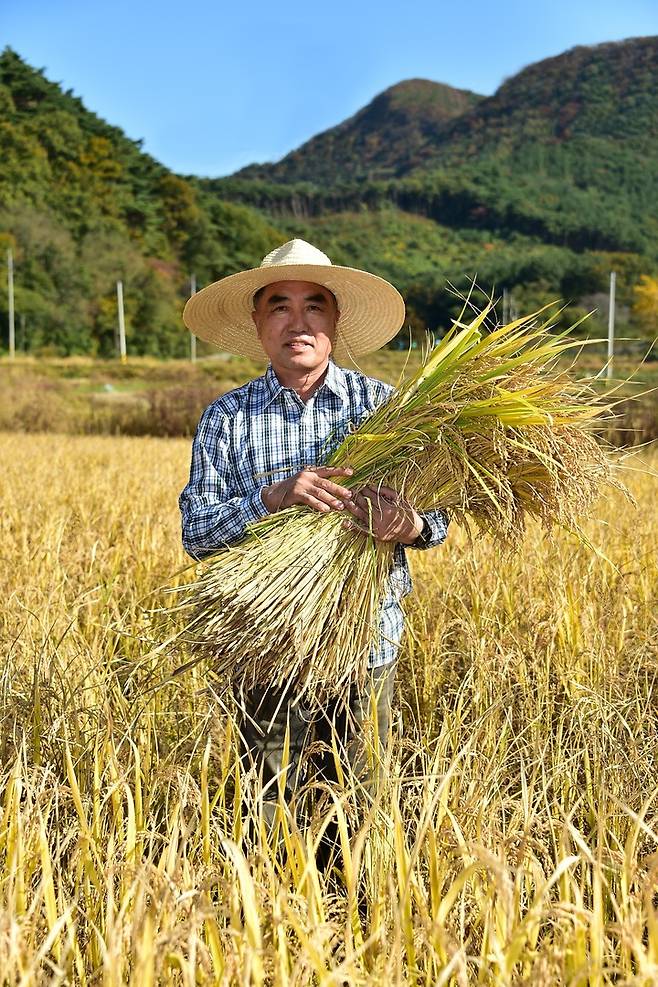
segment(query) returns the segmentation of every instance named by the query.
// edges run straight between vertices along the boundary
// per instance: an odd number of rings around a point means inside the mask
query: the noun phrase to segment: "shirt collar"
[[[281,392],[283,388],[278,378],[275,373],[271,364],[269,364],[263,378],[266,395],[265,406],[269,405]]]
[[[325,386],[343,401],[349,400],[344,370],[330,360],[325,378],[317,393]],[[265,404],[266,408],[284,389],[270,363],[263,377],[266,396]]]
[[[347,388],[345,371],[330,360],[326,376],[323,383],[337,396],[343,400],[348,400],[349,396]]]

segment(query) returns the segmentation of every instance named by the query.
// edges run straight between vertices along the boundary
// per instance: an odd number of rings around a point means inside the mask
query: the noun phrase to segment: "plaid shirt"
[[[242,538],[248,524],[268,514],[260,495],[265,485],[298,473],[305,466],[321,464],[344,437],[350,426],[356,426],[393,391],[389,385],[354,371],[341,369],[331,361],[324,382],[304,403],[292,388],[283,388],[270,364],[265,374],[221,396],[204,411],[193,442],[190,480],[178,499],[182,517],[182,545],[193,558],[200,559]],[[402,597],[412,588],[404,547],[397,543],[386,596],[382,604],[379,647],[371,652],[370,667],[385,665],[396,658],[403,629]],[[443,511],[424,512],[424,529],[413,548],[429,548],[442,542],[446,537],[448,521]]]

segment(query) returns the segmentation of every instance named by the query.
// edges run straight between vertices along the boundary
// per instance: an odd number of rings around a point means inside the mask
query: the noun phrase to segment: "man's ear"
[[[255,310],[252,310],[251,315],[251,317],[256,327],[257,333],[260,338],[260,330],[258,324],[257,318],[257,314]]]

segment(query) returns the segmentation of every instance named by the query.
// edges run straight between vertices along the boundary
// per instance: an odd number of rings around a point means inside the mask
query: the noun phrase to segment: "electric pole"
[[[8,302],[9,341],[9,355],[10,359],[14,359],[15,355],[15,322],[14,299],[14,277],[13,254],[11,248],[8,248],[7,253]]]
[[[119,353],[121,362],[125,363],[127,358],[126,353],[125,327],[124,312],[123,287],[122,281],[118,279],[117,284],[118,327],[119,329]]]
[[[615,308],[616,280],[616,273],[611,271],[610,278],[609,301],[608,336],[607,378],[611,378],[613,373],[614,351]]]

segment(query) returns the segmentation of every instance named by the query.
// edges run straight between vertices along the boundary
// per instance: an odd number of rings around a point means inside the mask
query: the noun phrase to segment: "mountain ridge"
[[[325,165],[328,160],[330,169],[341,168],[344,178],[375,177],[388,177],[399,172],[401,166],[393,153],[395,141],[404,141],[406,157],[411,158],[430,133],[440,134],[446,124],[485,97],[473,92],[452,87],[446,84],[418,78],[401,81],[378,94],[364,107],[343,122],[315,136],[283,157],[278,163],[246,166],[233,175],[239,179],[266,178],[272,173],[281,181],[307,180],[308,158],[312,159],[313,181],[322,181],[332,175]]]
[[[445,89],[471,98],[458,105],[434,128],[425,126],[419,117],[425,108],[422,101],[406,106],[406,125],[415,124],[426,140],[401,151],[397,159],[388,156],[387,171],[371,171],[369,177],[401,177],[419,167],[426,168],[458,153],[474,153],[480,150],[473,140],[500,141],[510,136],[510,118],[518,124],[518,115],[531,112],[524,139],[564,139],[581,134],[614,138],[614,129],[625,138],[647,136],[642,124],[648,121],[652,124],[650,137],[658,138],[658,100],[655,87],[658,76],[658,36],[646,36],[589,46],[578,45],[560,54],[528,65],[504,80],[492,96],[483,96],[425,80],[410,80],[391,86],[346,121],[313,137],[275,163],[248,166],[227,177],[240,180],[248,178],[286,183],[302,182],[325,183],[332,174],[326,151],[332,151],[332,138],[348,133],[352,144],[358,144],[359,134],[354,132],[364,120],[369,124],[372,108],[391,94],[416,82],[441,90]],[[353,167],[344,169],[344,153],[339,161],[334,158],[333,183],[362,175]],[[602,113],[590,104],[600,104],[602,90],[619,95],[618,106],[613,103]],[[650,85],[642,89],[641,76],[645,71],[652,77],[653,100]],[[646,98],[645,106],[632,105],[637,92],[643,92]],[[609,69],[613,78],[600,79],[602,69]],[[318,167],[318,148],[323,150],[324,158]],[[422,161],[412,161],[414,151],[422,155]]]
[[[658,263],[658,36],[592,46],[578,46],[564,53],[527,66],[501,84],[497,91],[427,134],[426,145],[416,144],[416,160],[396,159],[394,175],[354,178],[325,157],[320,181],[313,171],[314,157],[303,158],[312,141],[298,149],[296,172],[304,181],[288,181],[281,164],[263,170],[259,179],[245,179],[242,173],[206,184],[209,192],[251,205],[293,231],[304,222],[311,237],[316,229],[333,232],[325,247],[341,254],[352,243],[358,252],[366,250],[366,212],[386,211],[392,228],[405,231],[398,238],[400,253],[411,258],[419,229],[425,230],[427,250],[434,249],[435,237],[411,218],[431,219],[449,240],[448,230],[458,232],[464,241],[477,234],[484,243],[519,243],[515,271],[498,247],[463,247],[460,275],[478,269],[487,284],[534,287],[528,297],[539,300],[550,296],[591,297],[605,290],[605,265],[625,268],[620,284],[637,277],[642,264],[653,270]],[[437,292],[444,275],[454,281],[456,271],[437,258],[433,282]],[[536,257],[530,273],[523,253],[531,248]],[[622,289],[629,304],[633,298],[630,284]],[[400,266],[392,263],[381,272],[385,275]],[[432,278],[422,265],[424,280]],[[423,298],[431,293],[424,285]]]
[[[444,285],[466,286],[475,275],[486,292],[505,288],[519,310],[531,310],[559,296],[567,300],[562,325],[600,304],[612,269],[616,270],[622,325],[641,277],[658,275],[658,37],[576,49],[524,68],[487,97],[427,80],[409,79],[388,88],[346,121],[316,136],[282,160],[293,180],[282,180],[264,166],[219,180],[176,175],[144,152],[140,146],[7,48],[0,56],[0,246],[13,248],[16,272],[16,309],[24,348],[110,356],[115,350],[116,280],[124,280],[129,351],[164,356],[184,355],[189,344],[180,315],[194,273],[198,286],[259,263],[262,257],[283,240],[299,235],[319,245],[336,263],[367,269],[392,281],[406,297],[409,326],[422,333],[449,325],[460,304]],[[7,317],[6,281],[0,278],[0,320]],[[303,170],[315,159],[325,171]]]
[[[170,171],[142,150],[141,145],[88,109],[82,101],[26,62],[8,47],[0,55],[0,137],[4,152],[0,161],[0,245],[13,248],[16,271],[16,311],[29,327],[30,347],[53,347],[59,352],[90,352],[105,356],[113,351],[116,320],[116,280],[124,281],[128,340],[133,351],[169,356],[184,353],[188,341],[182,336],[180,314],[191,272],[202,282],[231,273],[271,249],[282,234],[252,209],[213,195],[210,201],[201,188]],[[0,282],[0,310],[7,311],[6,284]]]

